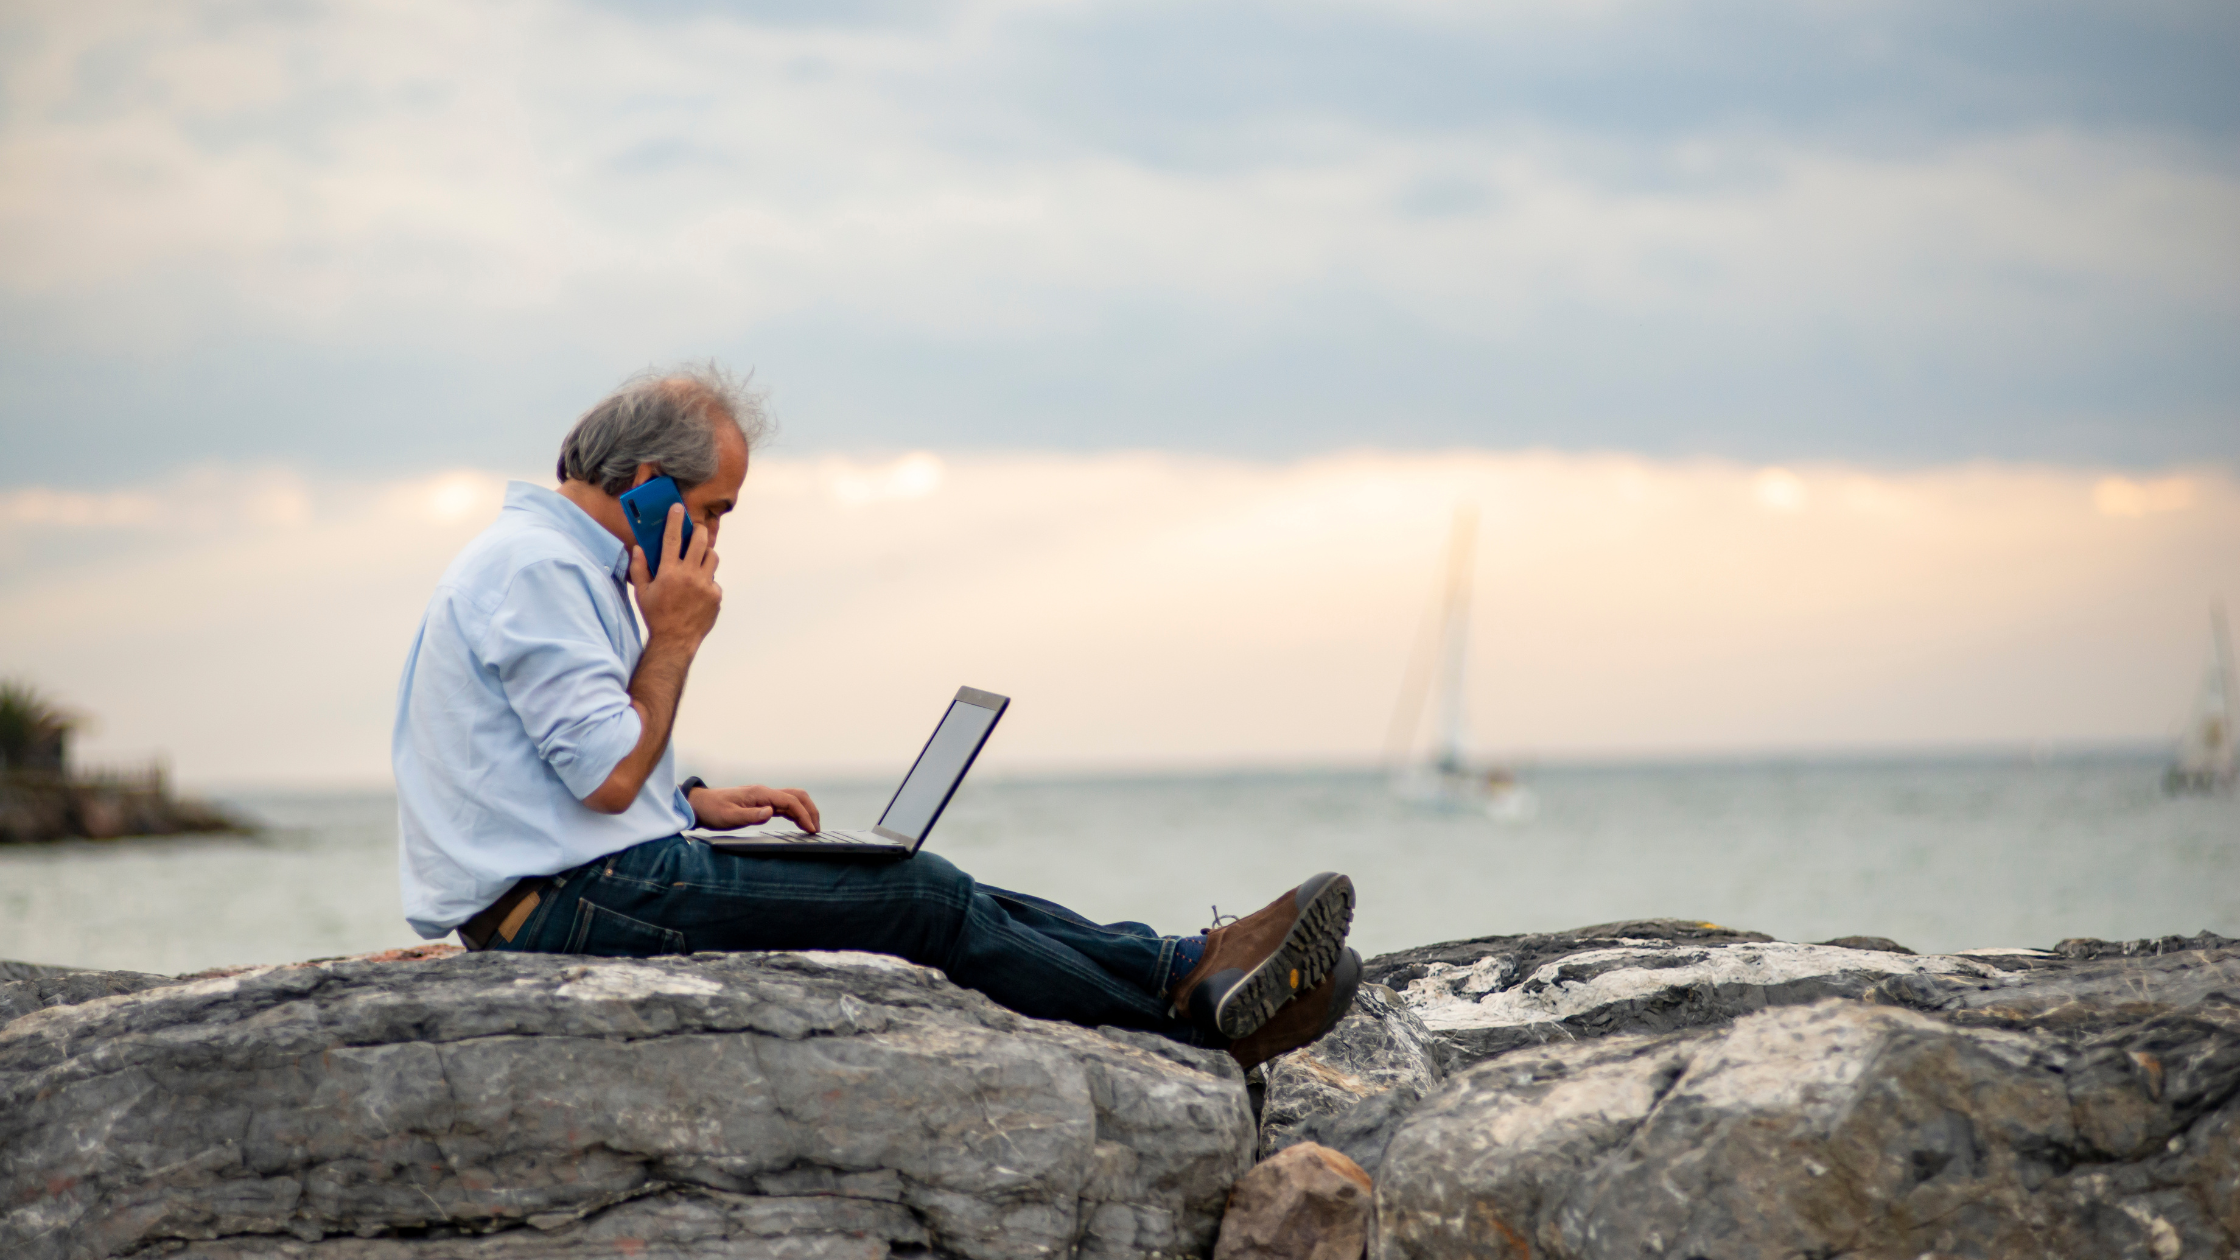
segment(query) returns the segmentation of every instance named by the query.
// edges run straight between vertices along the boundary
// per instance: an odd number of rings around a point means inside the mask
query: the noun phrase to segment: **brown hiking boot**
[[[1357,952],[1350,948],[1344,950],[1338,964],[1322,982],[1285,1005],[1254,1033],[1229,1045],[1229,1052],[1246,1072],[1271,1058],[1315,1042],[1334,1028],[1350,1009],[1362,977],[1363,963]]]
[[[1352,915],[1354,891],[1349,877],[1327,871],[1314,876],[1253,914],[1208,931],[1205,953],[1200,962],[1169,993],[1175,1014],[1189,1018],[1200,1030],[1232,1042],[1250,1035],[1297,995],[1315,987],[1340,959]]]

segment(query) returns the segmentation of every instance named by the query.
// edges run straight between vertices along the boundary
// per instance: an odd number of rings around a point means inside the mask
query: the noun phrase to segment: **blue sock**
[[[1208,941],[1205,935],[1200,934],[1176,939],[1166,987],[1170,989],[1181,980],[1203,960]]]

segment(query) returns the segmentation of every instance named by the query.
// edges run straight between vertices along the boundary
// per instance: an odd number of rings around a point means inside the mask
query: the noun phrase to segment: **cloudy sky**
[[[796,442],[810,446],[1168,448],[1282,457],[1349,446],[1616,449],[1753,458],[2105,460],[2137,465],[2240,453],[2240,90],[2240,11],[2219,0],[1781,2],[1609,0],[1483,4],[278,3],[10,4],[0,44],[0,369],[10,478],[90,483],[121,462],[144,474],[183,460],[284,458],[355,471],[519,459],[624,370],[704,354],[759,370]]]
[[[1478,707],[1489,744],[1557,752],[2159,738],[2184,705],[2212,596],[2240,592],[2232,467],[2240,455],[2240,11],[2218,1],[1376,4],[392,3],[11,4],[0,17],[0,575],[7,661],[103,716],[94,748],[164,747],[208,775],[379,776],[387,690],[424,591],[508,474],[537,475],[568,419],[629,370],[704,355],[757,374],[783,431],[749,489],[765,513],[726,573],[756,569],[705,672],[731,695],[846,696],[880,731],[922,725],[923,691],[1029,678],[1053,715],[1037,746],[1058,763],[1373,756],[1455,504],[1485,513]],[[938,633],[883,648],[844,629],[916,583],[959,603]],[[703,745],[824,762],[863,759],[840,723],[769,750],[713,704],[686,733]],[[1209,687],[1223,715],[1182,733],[1113,707],[1173,676]]]

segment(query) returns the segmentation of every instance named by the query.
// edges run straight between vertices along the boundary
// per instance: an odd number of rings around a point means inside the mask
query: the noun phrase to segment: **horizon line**
[[[1762,769],[1858,769],[1978,765],[2028,766],[2091,763],[2154,763],[2173,754],[2174,739],[2111,738],[2031,741],[1946,741],[1911,743],[1766,746],[1733,749],[1585,751],[1486,758],[1487,763],[1526,776],[1545,773]],[[994,784],[1039,784],[1275,778],[1327,775],[1368,778],[1386,776],[1393,769],[1378,758],[1230,759],[1182,763],[1149,758],[1077,763],[1058,761],[981,768],[971,781]],[[393,792],[393,779],[385,775],[271,780],[242,779],[180,782],[177,786],[194,795],[332,795]],[[850,787],[895,781],[901,768],[860,763],[773,764],[759,774],[766,779],[820,780]],[[740,769],[713,762],[708,768],[729,779]]]

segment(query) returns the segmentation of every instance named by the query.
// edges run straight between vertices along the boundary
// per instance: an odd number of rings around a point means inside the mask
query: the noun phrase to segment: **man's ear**
[[[650,462],[642,462],[637,466],[631,486],[632,490],[642,485],[648,481],[662,475],[658,465]]]

